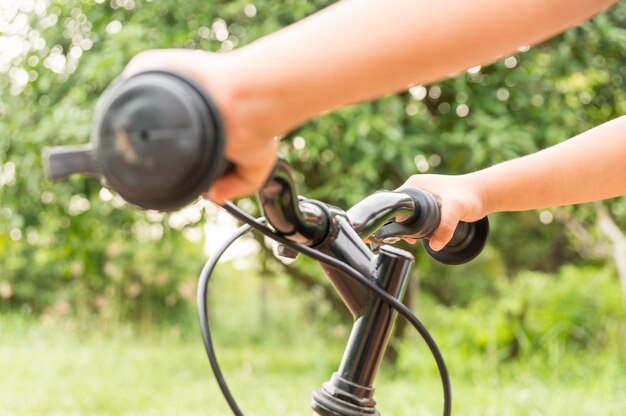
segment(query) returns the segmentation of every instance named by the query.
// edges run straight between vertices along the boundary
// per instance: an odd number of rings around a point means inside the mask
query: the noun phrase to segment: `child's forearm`
[[[218,203],[252,192],[260,187],[274,164],[278,143],[273,139],[326,110],[404,89],[413,83],[427,83],[515,51],[519,46],[537,43],[586,19],[617,0],[607,0],[344,0],[312,16],[233,52],[218,54],[187,50],[152,50],[139,54],[125,67],[125,76],[156,68],[179,71],[192,77],[208,91],[220,110],[227,132],[225,155],[237,168],[213,185],[210,195]]]
[[[489,62],[504,54],[513,52],[521,45],[537,43],[582,21],[600,11],[616,0],[480,0],[476,1],[458,0],[425,1],[415,0],[343,0],[319,13],[249,45],[233,53],[233,69],[238,80],[237,89],[239,110],[252,115],[260,122],[271,120],[281,126],[281,132],[289,129],[324,111],[345,104],[364,100],[407,88],[410,84],[431,82],[480,63]]]
[[[485,206],[485,214],[500,211],[518,211],[581,203],[621,196],[626,194],[626,115],[577,136],[565,142],[531,155],[503,163],[469,175],[477,185]]]

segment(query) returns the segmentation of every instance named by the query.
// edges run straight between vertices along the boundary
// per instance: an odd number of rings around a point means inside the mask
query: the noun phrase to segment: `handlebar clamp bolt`
[[[298,257],[299,253],[295,250],[294,249],[283,244],[278,244],[275,246],[275,250],[274,252],[276,256],[285,259],[290,260],[294,260]]]

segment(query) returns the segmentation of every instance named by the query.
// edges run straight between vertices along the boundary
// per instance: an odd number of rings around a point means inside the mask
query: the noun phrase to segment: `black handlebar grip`
[[[433,194],[417,188],[407,187],[397,191],[410,196],[415,204],[415,213],[401,223],[393,223],[395,234],[421,239],[425,249],[431,257],[444,264],[453,265],[463,264],[472,260],[481,253],[485,245],[489,231],[489,223],[487,217],[473,223],[459,222],[449,243],[441,251],[435,251],[431,249],[428,243],[429,238],[439,225],[441,220],[441,206]],[[384,226],[388,227],[393,224]]]
[[[146,209],[169,211],[181,208],[196,199],[210,188],[211,184],[233,167],[224,157],[225,141],[224,124],[216,105],[200,85],[188,77],[179,73],[154,70],[140,73],[112,83],[97,102],[94,118],[91,145],[49,149],[45,156],[48,178],[59,179],[77,173],[101,176],[109,187],[118,192],[122,198],[134,205]]]
[[[433,251],[430,247],[427,239],[422,240],[422,244],[429,255],[439,262],[449,265],[457,265],[466,263],[472,260],[480,254],[485,247],[489,231],[489,222],[487,216],[478,221],[471,223],[459,222],[451,240],[441,251]]]

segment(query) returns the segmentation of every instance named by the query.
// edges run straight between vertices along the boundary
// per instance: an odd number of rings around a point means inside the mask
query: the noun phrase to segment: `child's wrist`
[[[212,89],[219,90],[219,96],[216,100],[228,127],[232,133],[248,137],[255,137],[262,143],[270,141],[275,137],[284,134],[286,130],[293,127],[289,117],[290,113],[283,103],[284,99],[274,85],[268,85],[256,76],[254,62],[242,51],[235,51],[221,56],[214,79]]]
[[[488,177],[486,178],[483,171],[478,171],[466,175],[467,186],[470,187],[471,191],[477,198],[477,207],[479,210],[478,216],[481,218],[490,214],[495,211],[493,205],[493,201],[490,194]]]
[[[271,141],[276,136],[283,132],[282,120],[272,97],[256,85],[253,72],[253,65],[246,64],[234,53],[214,54],[217,58],[206,74],[206,87],[209,93],[214,100],[225,123],[227,138],[235,137],[239,140],[243,139],[251,145],[257,143],[261,145]]]

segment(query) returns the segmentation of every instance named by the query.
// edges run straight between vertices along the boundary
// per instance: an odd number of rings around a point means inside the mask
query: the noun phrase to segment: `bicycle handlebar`
[[[473,259],[483,250],[488,236],[489,224],[486,217],[475,223],[460,222],[455,230],[451,241],[440,251],[433,251],[426,242],[439,225],[441,216],[441,207],[435,196],[428,192],[417,188],[405,187],[395,191],[378,192],[367,197],[348,210],[345,214],[354,231],[363,239],[368,239],[373,243],[375,248],[384,244],[393,244],[404,238],[422,239],[425,250],[434,258],[444,264],[456,265],[465,263]],[[290,166],[284,160],[279,160],[270,178],[261,190],[259,196],[266,218],[279,234],[297,242],[313,247],[323,241],[329,229],[329,218],[324,204],[298,196],[297,182]],[[394,220],[400,213],[409,217],[400,222]]]
[[[230,165],[224,156],[224,127],[217,108],[203,88],[190,78],[178,73],[161,71],[146,71],[127,78],[114,81],[101,96],[96,105],[90,145],[56,147],[44,151],[44,163],[48,179],[62,179],[75,173],[99,176],[128,202],[141,208],[168,211],[179,209],[195,200],[229,169]]]
[[[128,78],[115,81],[104,93],[97,104],[91,145],[47,149],[44,154],[45,166],[49,179],[60,179],[73,173],[99,175],[128,202],[145,209],[168,210],[178,209],[194,200],[228,169],[229,164],[224,157],[224,130],[218,110],[202,88],[192,80],[180,74],[160,71],[148,71]],[[355,230],[364,238],[368,238],[377,245],[396,242],[403,237],[422,239],[427,252],[439,261],[448,264],[459,264],[469,261],[481,252],[485,244],[489,228],[487,218],[473,224],[460,223],[451,242],[441,252],[432,251],[426,241],[438,226],[440,219],[440,205],[433,195],[419,189],[404,188],[394,192],[381,192],[366,198],[348,211],[347,215]],[[311,246],[321,242],[327,227],[315,217],[323,214],[324,205],[312,202],[300,203],[293,173],[280,162],[260,194],[269,221],[281,234]],[[410,215],[405,221],[398,222],[393,219],[400,213]]]
[[[433,258],[445,264],[461,264],[472,260],[481,252],[485,245],[489,230],[489,225],[487,217],[473,223],[459,222],[449,243],[440,251],[433,251],[426,242],[438,227],[441,219],[441,206],[435,196],[428,192],[418,188],[404,187],[396,191],[390,192],[380,192],[369,196],[351,208],[347,213],[355,229],[363,238],[367,238],[375,244],[393,244],[404,238],[422,239],[424,247]],[[398,223],[395,219],[400,213],[408,217]]]
[[[448,264],[460,264],[473,259],[484,247],[489,229],[487,217],[475,223],[460,223],[451,242],[440,252],[432,251],[426,242],[440,223],[440,205],[432,194],[416,188],[404,188],[394,192],[382,192],[369,196],[346,212],[326,204],[299,196],[293,172],[286,162],[280,161],[259,195],[268,221],[276,231],[265,230],[286,245],[298,243],[301,251],[321,261],[324,270],[355,318],[355,324],[338,373],[315,394],[312,406],[320,414],[339,414],[323,412],[344,407],[344,399],[363,394],[363,402],[355,402],[358,409],[340,413],[348,415],[376,414],[371,388],[395,318],[395,310],[399,311],[419,329],[421,325],[399,301],[405,288],[413,258],[408,252],[380,244],[393,243],[404,237],[421,238],[427,252],[439,261]],[[102,176],[108,185],[130,203],[144,209],[173,210],[193,201],[227,170],[229,165],[224,156],[224,130],[218,111],[203,89],[184,76],[168,72],[150,71],[121,80],[109,87],[98,102],[91,145],[50,149],[43,155],[49,179],[60,179],[74,173]],[[431,338],[429,345],[437,361],[444,382],[445,414],[450,414],[449,388],[445,366]],[[376,255],[364,244],[363,237],[374,241]],[[399,214],[409,215],[404,221],[395,221]],[[421,332],[428,344],[427,330]],[[378,294],[372,298],[370,290]]]

